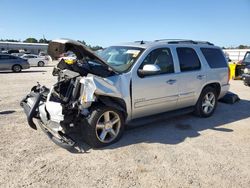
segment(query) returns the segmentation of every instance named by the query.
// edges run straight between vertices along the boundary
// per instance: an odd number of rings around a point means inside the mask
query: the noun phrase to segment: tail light
[[[228,78],[227,83],[229,83],[231,75],[229,66],[228,69]]]

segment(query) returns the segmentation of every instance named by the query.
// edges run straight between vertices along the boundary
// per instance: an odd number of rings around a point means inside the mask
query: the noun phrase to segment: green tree
[[[86,46],[88,46],[84,40],[80,41],[81,40],[76,40]]]
[[[241,49],[246,49],[250,48],[250,46],[244,45],[239,45],[238,48]]]
[[[49,43],[49,40],[48,40],[44,38],[45,39],[41,39],[40,38],[39,43]]]
[[[7,42],[20,42],[20,40],[10,39],[0,39],[0,41]]]
[[[96,50],[104,49],[102,47],[97,45],[98,46],[93,46],[89,47],[94,51],[98,51]]]
[[[38,43],[37,39],[33,38],[28,38],[22,42],[33,43]]]

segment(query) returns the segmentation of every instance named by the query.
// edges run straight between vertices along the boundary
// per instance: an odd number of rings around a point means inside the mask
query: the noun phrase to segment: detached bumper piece
[[[49,130],[48,127],[44,126],[44,124],[40,121],[38,121],[39,124],[43,132],[57,145],[61,147],[70,151],[74,152],[74,149],[76,142],[71,138],[67,135],[64,134],[60,132],[57,133],[59,134],[56,134],[52,131]]]
[[[40,126],[43,131],[53,142],[61,147],[66,149],[72,151],[74,146],[76,142],[67,135],[60,131],[56,131],[52,128],[55,128],[55,125],[53,125],[53,121],[49,120],[48,121],[46,125],[42,123],[42,122],[40,115],[44,112],[39,112],[39,106],[44,104],[42,103],[46,101],[48,89],[46,88],[40,88],[36,86],[34,86],[34,87],[30,93],[20,102],[20,105],[23,109],[27,117],[27,119],[29,126],[33,129],[37,130],[37,125],[34,123],[33,118],[39,119],[38,120],[38,126]],[[57,125],[60,126],[60,124]]]
[[[231,92],[228,92],[225,96],[220,99],[219,98],[219,102],[225,103],[228,104],[233,104],[239,101],[240,99],[238,95]]]
[[[41,100],[41,96],[43,96],[39,93],[37,93],[32,91],[32,92],[25,97],[20,103],[20,106],[24,109],[25,115],[26,113],[28,123],[30,127],[36,130],[37,130],[37,128],[34,122],[33,123],[33,118],[36,117],[37,117],[37,113],[38,113],[37,109]]]

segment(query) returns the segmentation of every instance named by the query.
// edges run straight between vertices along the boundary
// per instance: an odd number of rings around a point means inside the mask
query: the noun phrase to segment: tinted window
[[[0,58],[1,60],[12,59],[16,59],[18,57],[7,55],[1,55]]]
[[[201,48],[201,50],[206,60],[210,67],[211,68],[219,68],[228,67],[227,62],[221,50],[220,49],[208,48]]]
[[[181,72],[197,70],[199,70],[201,67],[200,61],[194,49],[190,48],[177,48],[177,52],[180,65]]]
[[[159,66],[161,70],[160,74],[169,73],[174,73],[174,66],[172,56],[170,50],[171,49],[165,48],[160,48],[162,49],[158,49],[154,50],[148,54],[148,55],[144,60],[142,64],[139,69],[142,69],[144,65],[149,64],[154,64]]]

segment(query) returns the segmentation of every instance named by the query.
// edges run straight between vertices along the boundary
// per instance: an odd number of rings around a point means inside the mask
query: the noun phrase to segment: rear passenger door
[[[178,47],[176,48],[177,58],[179,63],[179,67],[178,80],[179,80],[178,85],[179,98],[177,104],[177,108],[182,108],[191,106],[195,105],[195,104],[199,97],[201,90],[201,89],[206,82],[206,74],[204,65],[202,64],[198,55],[195,49],[190,47]]]

